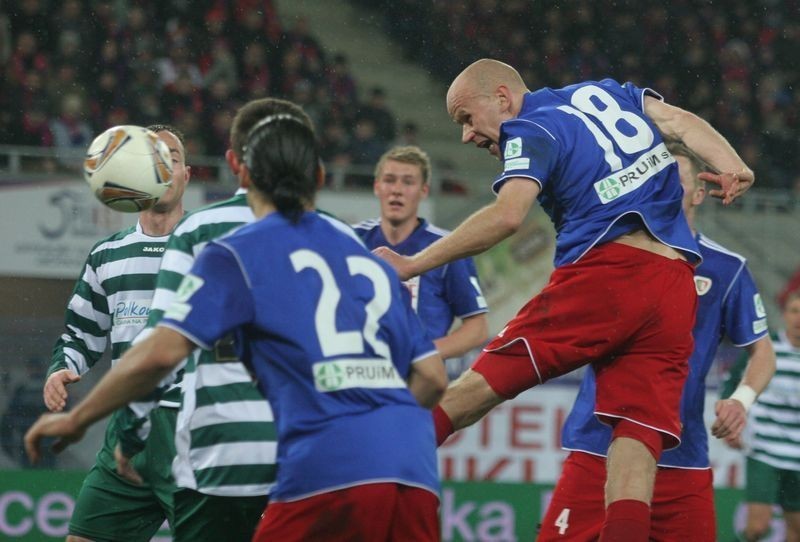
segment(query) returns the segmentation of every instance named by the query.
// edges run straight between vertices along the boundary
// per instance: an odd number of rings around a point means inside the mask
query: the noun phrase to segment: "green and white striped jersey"
[[[176,430],[176,459],[172,465],[177,486],[216,496],[235,497],[266,495],[274,483],[276,471],[276,433],[272,411],[243,364],[236,359],[231,344],[218,344],[213,352],[198,349],[186,360],[180,385],[181,399]],[[207,243],[254,219],[243,191],[239,191],[234,197],[196,210],[185,217],[176,228],[167,245],[159,274],[148,325],[154,327],[173,302],[178,287]]]
[[[75,285],[66,310],[65,320],[66,330],[55,343],[48,375],[62,369],[70,369],[81,375],[87,373],[103,355],[110,339],[112,365],[116,364],[133,340],[146,325],[161,259],[169,236],[152,237],[144,234],[139,223],[132,227],[119,232],[97,243],[90,252],[81,277]],[[119,410],[108,424],[106,444],[114,443],[120,423]],[[98,456],[98,461],[111,461],[111,451],[104,448]]]
[[[800,471],[800,348],[792,346],[783,331],[772,337],[777,366],[775,374],[767,387],[760,395],[750,411],[751,457],[762,462],[781,469]]]

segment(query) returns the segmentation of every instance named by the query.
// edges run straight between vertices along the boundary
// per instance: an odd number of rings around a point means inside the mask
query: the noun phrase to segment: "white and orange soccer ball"
[[[168,146],[153,132],[143,127],[130,125],[113,126],[93,140],[88,149],[84,164],[84,176],[96,197],[104,204],[115,210],[125,212],[139,212],[151,208],[167,190],[172,180],[172,163]]]

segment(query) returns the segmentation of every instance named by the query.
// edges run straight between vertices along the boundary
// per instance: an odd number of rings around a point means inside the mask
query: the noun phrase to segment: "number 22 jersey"
[[[276,212],[206,246],[176,294],[176,300],[159,325],[171,327],[205,349],[230,332],[234,332],[241,360],[253,368],[260,387],[273,407],[278,433],[278,476],[270,501],[291,501],[325,492],[368,483],[393,482],[438,492],[434,431],[430,412],[420,407],[405,384],[413,363],[436,353],[410,305],[407,292],[389,265],[370,254],[355,233],[345,223],[308,211],[294,224]]]
[[[558,89],[545,88],[526,94],[519,115],[500,124],[500,144],[504,169],[492,185],[496,194],[510,178],[530,178],[542,187],[537,199],[554,224],[556,231],[555,267],[575,262],[593,247],[643,227],[661,242],[682,252],[690,262],[697,263],[701,257],[681,208],[682,191],[675,160],[667,150],[658,130],[644,112],[644,96],[662,98],[652,90],[638,88],[630,83],[621,84],[608,78],[598,82],[590,81]]]

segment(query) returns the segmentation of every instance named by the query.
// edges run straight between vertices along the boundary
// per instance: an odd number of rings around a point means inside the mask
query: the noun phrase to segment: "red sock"
[[[650,523],[650,508],[648,504],[637,500],[627,499],[612,502],[606,510],[606,517],[600,535],[599,542],[645,542],[649,541]]]
[[[455,431],[451,420],[444,410],[438,405],[432,410],[436,436],[437,447],[439,446]]]

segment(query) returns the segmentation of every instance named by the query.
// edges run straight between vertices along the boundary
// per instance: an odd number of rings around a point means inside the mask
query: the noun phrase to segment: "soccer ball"
[[[151,208],[166,191],[171,183],[172,175],[172,164],[169,148],[155,133],[140,126],[122,125],[110,128],[97,137],[89,146],[84,163],[84,177],[95,195],[102,203],[115,210],[125,212],[139,212]]]

